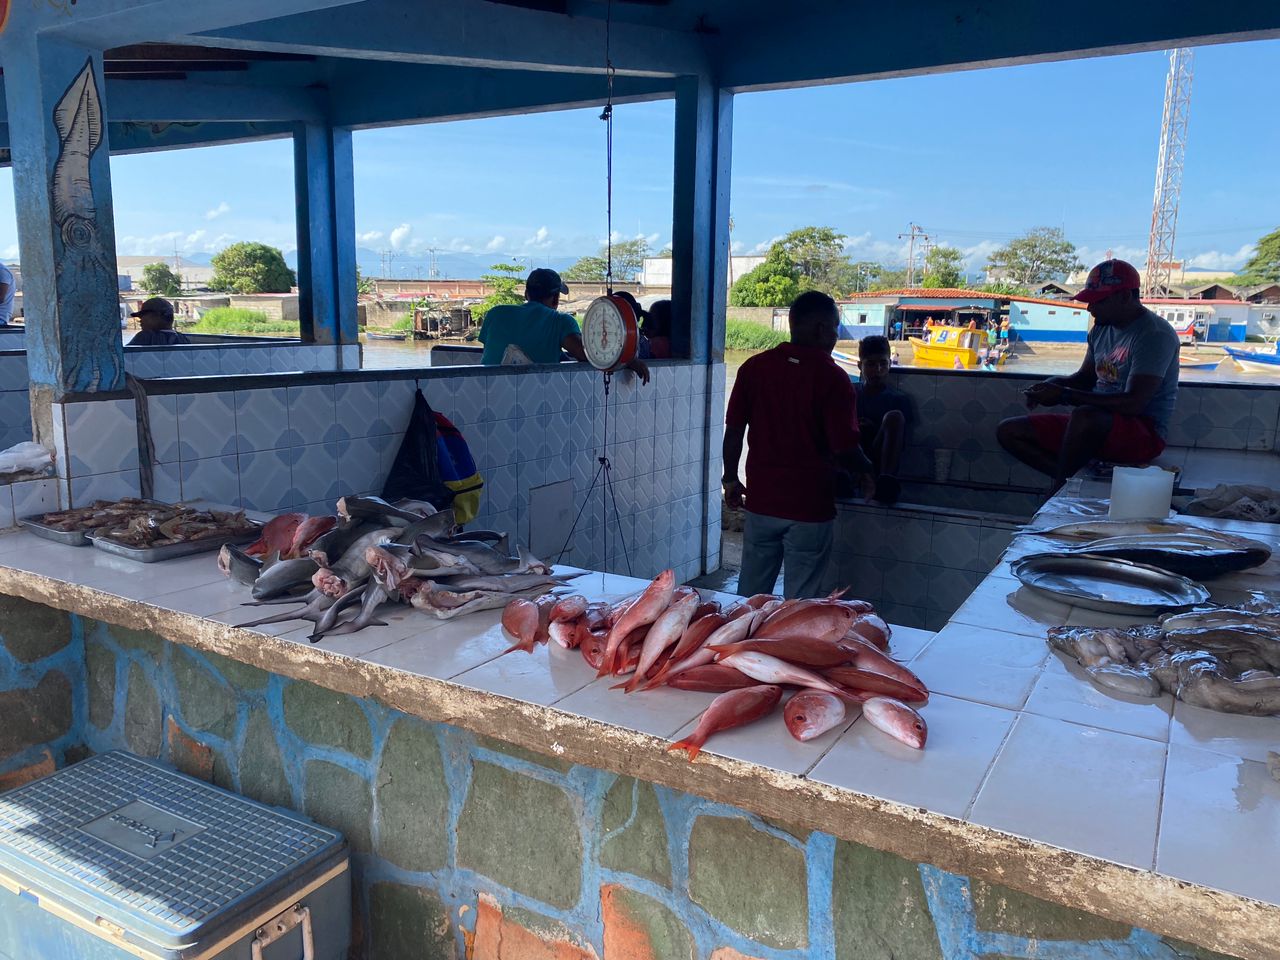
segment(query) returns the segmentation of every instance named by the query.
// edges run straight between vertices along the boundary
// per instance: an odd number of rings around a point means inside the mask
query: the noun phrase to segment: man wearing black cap
[[[172,304],[164,298],[156,297],[144,301],[138,311],[129,315],[138,318],[141,330],[130,340],[128,345],[147,346],[161,346],[186,344],[190,342],[186,336],[173,330],[174,314]]]
[[[505,362],[558,363],[562,349],[578,360],[585,360],[580,328],[574,317],[558,311],[561,294],[568,294],[568,287],[556,271],[545,268],[533,269],[527,278],[525,290],[526,303],[521,305],[502,305],[491,308],[485,316],[479,338],[484,345],[482,364],[499,366]]]

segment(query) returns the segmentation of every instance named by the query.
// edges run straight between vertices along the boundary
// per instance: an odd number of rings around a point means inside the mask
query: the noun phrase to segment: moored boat
[[[931,327],[929,341],[914,337],[909,338],[913,348],[913,361],[916,366],[976,368],[979,364],[978,346],[985,344],[985,332],[970,330],[964,327],[944,326]]]
[[[1280,357],[1275,353],[1264,353],[1257,351],[1247,350],[1224,345],[1223,349],[1243,370],[1250,371],[1276,372],[1280,370]]]

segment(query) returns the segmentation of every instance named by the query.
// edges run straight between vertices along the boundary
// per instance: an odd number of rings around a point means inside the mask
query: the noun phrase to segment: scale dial
[[[583,342],[588,361],[596,368],[603,371],[611,371],[620,368],[635,358],[638,344],[638,325],[634,310],[626,300],[616,295],[598,297],[588,307],[583,320]]]

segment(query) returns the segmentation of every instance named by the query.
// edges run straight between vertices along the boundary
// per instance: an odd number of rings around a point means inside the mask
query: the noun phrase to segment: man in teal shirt
[[[533,269],[527,278],[525,290],[526,303],[519,305],[502,305],[491,308],[485,316],[478,339],[484,344],[483,365],[500,365],[504,362],[521,362],[512,348],[517,348],[529,362],[536,364],[559,363],[562,349],[576,360],[586,360],[579,324],[573,316],[557,311],[561,295],[570,292],[558,272],[544,268]]]

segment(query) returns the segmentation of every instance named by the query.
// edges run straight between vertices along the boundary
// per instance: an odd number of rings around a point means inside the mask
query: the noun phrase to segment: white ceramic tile
[[[182,464],[175,462],[157,463],[153,465],[153,497],[163,502],[173,503],[182,500],[181,475]]]
[[[935,632],[913,627],[891,624],[890,652],[893,657],[904,662],[911,660],[919,654],[935,637]]]
[[[157,607],[191,614],[195,616],[205,617],[235,608],[240,604],[251,600],[250,588],[224,576],[192,587],[178,588],[148,597],[147,602]],[[248,620],[252,611],[268,609],[264,607],[244,607],[245,614],[241,619]],[[214,563],[216,572],[216,553],[209,558]]]
[[[1170,718],[1173,711],[1173,698],[1167,693],[1154,700],[1127,696],[1098,688],[1088,678],[1084,670],[1074,661],[1069,661],[1052,651],[1023,709],[1027,712],[1163,742],[1168,742]]]
[[[341,438],[337,419],[333,385],[309,385],[286,388],[290,446],[312,445]]]
[[[530,653],[515,651],[495,658],[453,678],[455,683],[531,703],[549,705],[581,689],[595,680],[595,671],[589,667],[578,650],[565,650],[554,643],[540,646]]]
[[[809,773],[811,779],[849,790],[916,806],[957,818],[963,817],[1015,720],[1015,712],[944,696],[935,696],[920,711],[929,729],[924,750],[910,748],[875,728],[862,717],[851,727]]]
[[[715,695],[663,688],[628,695],[610,688],[623,678],[604,677],[553,704],[560,710],[660,737],[672,738],[675,733],[700,714],[713,699]]]
[[[385,478],[382,468],[380,450],[373,437],[358,436],[346,441],[339,442],[337,463],[340,494],[359,493],[382,489]],[[486,476],[486,489],[489,483]]]
[[[235,394],[230,391],[213,393],[182,395],[177,398],[177,409],[179,444],[179,459],[185,461],[232,455],[236,454],[236,439]]]
[[[509,420],[523,415],[518,401],[517,384],[518,375],[512,374],[498,375],[487,376],[486,410],[482,415],[482,420]]]
[[[1114,627],[1122,627],[1153,622],[1153,618],[1145,618],[1132,614],[1128,615],[1099,611],[1073,605],[1065,623],[1071,626],[1085,626],[1109,628]]]
[[[373,625],[351,634],[331,635],[322,637],[313,643],[310,638],[316,627],[308,622],[298,629],[279,634],[279,638],[330,652],[352,657],[363,657],[408,636],[417,634],[430,625],[424,622],[423,615],[408,605],[400,604],[383,604],[376,617],[387,625]],[[357,605],[352,611],[360,611]]]
[[[470,615],[452,621],[436,622],[428,615],[420,615],[425,630],[392,643],[371,653],[367,658],[370,662],[377,663],[415,674],[442,679],[450,679],[501,654],[511,643],[500,627],[500,609]]]
[[[114,500],[128,496],[139,497],[139,471],[135,469],[125,471],[74,478],[70,482],[70,496],[71,506],[83,506],[97,499]]]
[[[69,476],[76,477],[119,472],[138,467],[135,401],[130,399],[64,404],[66,439],[69,449]]]
[[[910,668],[920,676],[930,691],[1010,709],[1020,709],[1037,679],[1048,653],[1047,644],[1027,636],[953,623],[938,632],[934,640],[910,664]]]
[[[379,432],[398,437],[404,434],[414,407],[417,387],[413,380],[389,380],[382,384],[382,389],[379,395],[379,422],[376,428]]]
[[[51,478],[46,480],[24,480],[12,485],[13,495],[13,515],[21,521],[23,517],[28,517],[58,509],[58,481]]]
[[[236,458],[240,479],[240,491],[238,505],[254,509],[276,511],[288,505],[291,486],[291,462],[294,458],[294,450],[265,450],[263,451],[242,453]]]
[[[1048,627],[1065,624],[1071,607],[1043,597],[1006,579],[989,577],[977,588],[955,613],[953,621],[1041,638],[1045,637]]]
[[[148,417],[156,463],[171,463],[179,460],[179,438],[178,433],[177,396],[169,395],[148,397]]]
[[[0,529],[6,529],[14,526],[16,522],[12,487],[8,485],[0,485]]]
[[[1169,752],[1156,867],[1160,873],[1271,903],[1280,902],[1280,875],[1275,866],[1280,857],[1280,785],[1270,776],[1266,764],[1173,743]]]
[[[183,496],[188,499],[201,498],[222,503],[235,504],[240,498],[240,489],[237,456],[223,456],[184,461],[180,465]]]
[[[287,396],[285,388],[274,388],[242,391],[236,391],[234,395],[235,417],[235,428],[237,436],[237,452],[241,454],[281,448],[289,445],[287,435],[288,429]]]
[[[1166,748],[1162,743],[1024,713],[1019,717],[979,793],[969,817],[973,822],[1141,869],[1152,868]]]
[[[379,416],[380,389],[377,383],[370,381],[341,383],[335,385],[334,392],[337,422],[351,438],[363,438],[371,435],[373,426]]]
[[[1229,714],[1198,707],[1179,701],[1174,706],[1169,738],[1171,744],[1200,748],[1217,753],[1265,762],[1269,751],[1280,751],[1280,716],[1258,717]]]
[[[291,486],[299,503],[335,499],[338,493],[338,470],[337,443],[314,443],[297,448],[297,456],[291,467]]]

